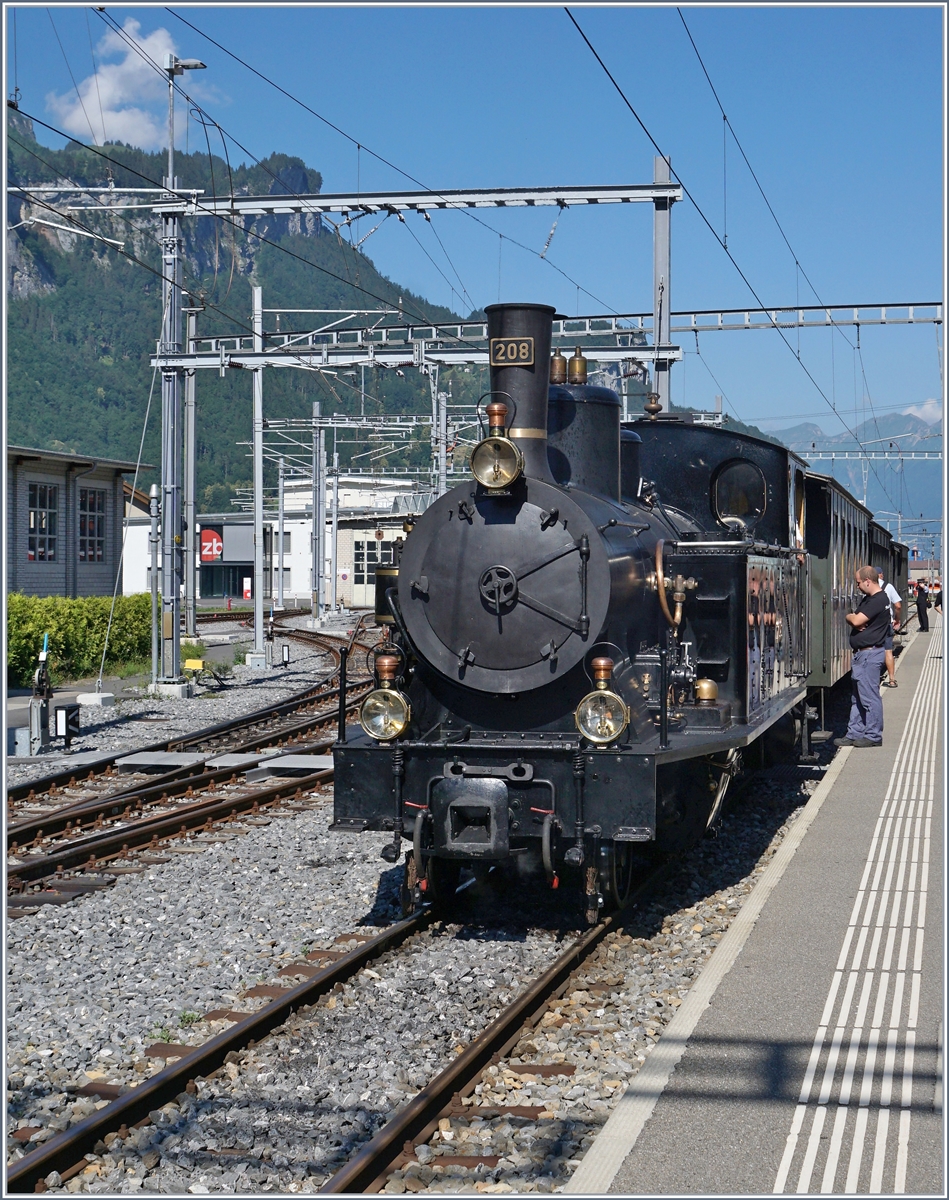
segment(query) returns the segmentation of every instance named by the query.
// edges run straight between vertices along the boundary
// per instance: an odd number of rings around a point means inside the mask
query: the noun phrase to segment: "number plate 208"
[[[511,365],[534,366],[534,337],[524,337],[522,338],[490,338],[490,364],[496,366]]]

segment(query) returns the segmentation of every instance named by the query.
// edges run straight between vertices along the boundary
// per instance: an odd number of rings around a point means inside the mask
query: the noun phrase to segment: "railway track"
[[[350,951],[315,950],[304,961],[288,965],[281,974],[310,977],[286,989],[258,988],[256,993],[279,993],[257,1011],[209,1014],[233,1021],[233,1026],[197,1047],[170,1046],[165,1053],[180,1051],[179,1057],[143,1083],[112,1099],[106,1085],[88,1085],[81,1094],[111,1098],[109,1104],[8,1167],[9,1192],[44,1191],[46,1177],[55,1170],[64,1182],[89,1166],[86,1157],[110,1135],[129,1136],[130,1131],[161,1120],[157,1110],[177,1097],[196,1091],[196,1081],[205,1080],[286,1022],[289,1017],[350,980],[374,962],[432,924],[436,916],[429,907],[375,935],[340,935],[336,943],[359,942]],[[542,1019],[547,1006],[570,987],[571,979],[610,933],[619,929],[631,906],[643,900],[662,878],[666,868],[656,868],[643,880],[624,912],[608,917],[579,938],[438,1074],[388,1121],[374,1137],[368,1138],[346,1165],[326,1182],[321,1191],[331,1194],[381,1190],[390,1172],[414,1158],[412,1146],[430,1137],[447,1115],[466,1109],[485,1069],[499,1064],[522,1040],[525,1031]],[[519,1063],[517,1069],[525,1074],[569,1077],[575,1068],[569,1063]],[[479,1106],[483,1115],[527,1116],[525,1106],[501,1107]]]
[[[369,651],[370,645],[357,641],[358,625],[348,642],[306,630],[280,629],[280,636],[294,637],[331,655],[333,666],[323,678],[280,704],[272,705],[190,735],[163,740],[141,748],[135,753],[160,753],[188,751],[208,757],[229,753],[250,752],[271,746],[280,749],[290,744],[299,750],[310,732],[325,726],[329,719],[327,704],[339,695],[332,685],[338,678],[344,645],[348,656],[358,649]],[[111,798],[114,794],[132,795],[137,784],[153,783],[199,773],[197,766],[174,768],[157,780],[153,773],[147,780],[138,774],[117,779],[115,762],[129,754],[128,749],[84,765],[80,768],[70,767],[36,780],[7,789],[8,848],[13,840],[22,845],[33,837],[47,815],[84,800]],[[369,678],[358,676],[349,682],[355,695],[360,694]]]
[[[181,840],[199,831],[209,836],[235,822],[241,814],[255,815],[262,808],[291,799],[301,801],[305,793],[333,778],[330,759],[326,768],[303,777],[285,778],[274,784],[242,782],[231,768],[142,789],[126,805],[124,797],[115,803],[122,811],[105,818],[98,804],[95,818],[83,827],[79,818],[59,835],[42,838],[19,856],[8,854],[7,876],[8,906],[23,908],[45,903],[61,903],[82,891],[82,876],[74,877],[66,872],[96,872],[116,860],[127,860],[131,854],[144,851],[153,856],[159,854],[166,843]],[[49,886],[39,891],[39,881],[50,881]]]
[[[240,780],[234,763],[208,761],[230,754],[247,755],[250,766],[256,752],[272,749],[319,755],[328,752],[341,724],[355,716],[364,693],[372,686],[372,677],[360,676],[343,690],[331,684],[340,678],[341,664],[354,648],[370,649],[355,640],[358,626],[347,646],[337,647],[318,634],[305,639],[329,648],[335,659],[333,670],[315,685],[285,702],[184,737],[164,742],[148,749],[192,752],[197,758],[160,774],[123,776],[115,768],[116,755],[95,765],[84,781],[67,772],[11,791],[8,796],[7,873],[11,909],[22,910],[36,904],[61,903],[87,889],[77,871],[87,874],[146,849],[154,856],[168,840],[191,836],[200,829],[210,836],[221,822],[234,821],[239,815],[280,801],[332,776],[331,759],[323,770],[280,787],[268,787],[265,780]],[[43,887],[42,880],[53,880],[52,886]]]
[[[561,1156],[540,1179],[562,1178],[562,1158],[573,1159],[598,1126],[597,1118],[573,1114],[571,1096],[589,1086],[590,1044],[584,1034],[612,1041],[609,1020],[652,1025],[642,1014],[669,994],[673,1005],[680,1003],[673,992],[648,991],[667,987],[665,973],[684,944],[708,941],[710,948],[737,908],[732,898],[741,888],[710,899],[696,925],[694,865],[685,867],[673,891],[662,885],[664,870],[642,881],[630,903],[638,906],[634,927],[628,927],[629,913],[615,915],[577,939],[555,962],[543,958],[532,983],[530,973],[521,976],[521,995],[465,1047],[446,1044],[435,1064],[448,1065],[411,1082],[419,1091],[377,1131],[379,1119],[392,1110],[376,1100],[366,1106],[376,1114],[376,1122],[344,1141],[350,1148],[349,1161],[340,1167],[342,1151],[327,1153],[324,1164],[305,1164],[305,1170],[326,1193],[420,1190],[457,1170],[472,1183],[508,1177],[513,1168],[505,1146],[567,1145],[548,1153]],[[282,967],[277,975],[309,979],[279,991],[272,985],[251,988],[244,996],[273,1000],[256,1012],[240,1011],[248,1006],[238,997],[230,1012],[211,1011],[202,1019],[234,1022],[231,1028],[198,1046],[167,1046],[159,1056],[167,1058],[180,1048],[182,1057],[130,1089],[97,1082],[68,1090],[107,1105],[10,1165],[9,1191],[42,1191],[49,1172],[57,1171],[64,1182],[80,1171],[110,1173],[125,1159],[130,1167],[145,1157],[166,1164],[152,1180],[181,1187],[181,1171],[193,1170],[185,1160],[176,1168],[176,1152],[150,1153],[178,1129],[190,1140],[199,1136],[211,1139],[193,1167],[197,1174],[218,1164],[261,1163],[259,1143],[234,1141],[228,1112],[251,1111],[240,1107],[261,1092],[259,1071],[279,1070],[302,1045],[326,1046],[335,1069],[336,1039],[349,1027],[333,1024],[335,1002],[368,1004],[365,1019],[370,1025],[372,1008],[393,986],[414,1012],[420,1001],[411,985],[405,993],[406,961],[401,952],[376,963],[377,971],[364,970],[397,944],[362,933],[355,953],[333,949],[314,951]],[[435,914],[427,911],[391,926],[383,934],[405,939],[417,933],[432,941],[432,961],[440,963],[457,943],[457,933],[430,925]],[[285,811],[302,808],[313,791],[290,792],[291,782],[313,786],[318,780],[285,781],[280,803]],[[356,1062],[367,1054],[370,1034],[353,1008]],[[680,897],[668,912],[681,911],[663,921],[662,934],[636,931],[656,929],[654,909],[666,913],[667,895]],[[609,1085],[609,1076],[623,1077],[623,1069],[612,1067],[612,1051],[605,1049],[599,1070]],[[412,1067],[416,1038],[401,1042],[397,1061]],[[624,992],[643,975],[647,981],[640,1001],[625,999]],[[280,1109],[288,1120],[299,1107],[292,1085]],[[719,863],[721,842],[707,842],[702,861]],[[642,936],[655,939],[642,944],[643,965],[661,957],[653,966],[629,965]],[[716,867],[731,886],[737,874],[731,859]],[[317,1065],[301,1059],[302,1083],[315,1084],[309,1073]],[[299,1012],[335,988],[338,998],[328,997],[310,1012]],[[473,970],[483,970],[483,951],[475,949]],[[573,1044],[562,1039],[571,1025],[579,1032]],[[433,1015],[440,1010],[432,1007],[438,988],[424,1003]],[[353,935],[339,935],[334,944],[350,945]],[[768,846],[765,841],[752,840],[758,854]],[[601,1017],[606,1005],[606,1023],[584,1028]],[[274,1040],[259,1044],[270,1030]],[[737,875],[753,865],[754,855]],[[747,821],[736,823],[747,834]],[[226,824],[215,829],[226,837]],[[558,1055],[556,1035],[562,1026]]]

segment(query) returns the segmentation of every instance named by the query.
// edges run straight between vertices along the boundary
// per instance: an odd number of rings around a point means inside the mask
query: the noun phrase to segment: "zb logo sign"
[[[517,365],[524,366],[534,366],[534,340],[532,336],[523,338],[491,338],[490,343],[490,361],[493,366]]]
[[[201,561],[206,562],[220,560],[223,554],[223,542],[220,529],[204,528],[201,532]]]

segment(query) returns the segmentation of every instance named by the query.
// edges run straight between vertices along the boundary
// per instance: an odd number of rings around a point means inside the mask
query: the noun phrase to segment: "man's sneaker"
[[[878,747],[882,746],[882,741],[878,742],[865,739],[858,739],[849,743],[853,746],[859,748],[874,747]]]
[[[854,740],[847,737],[842,737],[834,739],[834,745],[838,747],[851,747],[857,744]]]

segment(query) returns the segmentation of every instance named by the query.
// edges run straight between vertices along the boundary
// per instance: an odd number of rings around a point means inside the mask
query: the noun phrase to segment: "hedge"
[[[13,593],[7,597],[8,661],[8,685],[14,687],[30,686],[45,632],[49,634],[49,665],[55,680],[78,679],[98,675],[111,604],[111,597],[90,597],[74,598],[29,596]],[[117,597],[105,667],[151,658],[151,599],[149,593]]]

